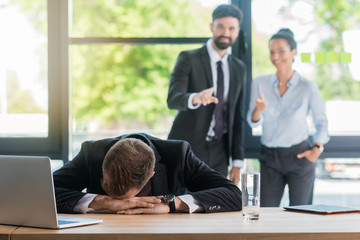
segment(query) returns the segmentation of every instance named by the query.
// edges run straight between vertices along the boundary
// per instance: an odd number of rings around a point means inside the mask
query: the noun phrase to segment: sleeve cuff
[[[253,128],[258,126],[262,124],[264,120],[263,121],[263,116],[261,113],[259,121],[255,122],[252,121],[252,118],[250,112],[248,112],[247,117],[247,121],[251,129],[252,128]]]
[[[184,194],[186,195],[178,196],[189,208],[189,213],[199,212],[203,211],[203,207],[200,204],[193,196],[189,194]]]
[[[201,104],[198,104],[194,106],[192,103],[192,100],[194,96],[196,93],[192,93],[189,97],[188,99],[188,103],[187,105],[188,109],[194,110],[195,109],[199,108]]]
[[[91,212],[89,211],[94,211],[94,209],[88,207],[89,205],[93,200],[96,196],[98,196],[97,194],[93,194],[87,193],[89,194],[85,194],[78,202],[75,206],[74,209],[74,211],[84,213]]]
[[[236,159],[232,161],[232,167],[236,167],[243,168],[244,166],[244,160]]]

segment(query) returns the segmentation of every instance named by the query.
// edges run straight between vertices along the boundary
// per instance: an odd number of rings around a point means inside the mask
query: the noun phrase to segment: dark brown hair
[[[239,22],[239,26],[241,23],[243,18],[243,14],[241,10],[235,5],[231,4],[220,4],[213,12],[212,17],[213,23],[216,19],[226,17],[232,17],[237,18]]]
[[[103,167],[103,174],[102,187],[106,193],[112,196],[120,196],[125,194],[132,188],[138,188],[139,190],[144,186],[151,176],[154,170],[155,160],[154,151],[146,144],[138,139],[132,138],[128,138],[119,141],[111,147],[104,158]]]
[[[294,33],[288,28],[281,28],[278,32],[273,35],[269,40],[269,44],[273,39],[282,39],[286,40],[289,46],[290,46],[290,50],[296,49],[297,48],[297,44],[294,38]]]

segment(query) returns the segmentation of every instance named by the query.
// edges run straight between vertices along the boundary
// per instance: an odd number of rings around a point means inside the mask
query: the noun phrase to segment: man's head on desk
[[[119,199],[125,199],[133,197],[139,194],[139,193],[149,181],[154,174],[155,157],[154,152],[149,146],[139,139],[131,138],[128,138],[121,140],[111,147],[105,157],[102,170],[103,172],[102,187],[109,196]]]
[[[77,156],[55,172],[53,175],[58,212],[64,212],[85,213],[91,211],[107,211],[119,214],[160,214],[178,212],[214,212],[237,211],[241,210],[241,190],[222,175],[212,169],[198,158],[192,151],[189,143],[181,140],[164,140],[142,133],[136,133],[117,137],[85,142]],[[87,192],[82,192],[85,187]]]

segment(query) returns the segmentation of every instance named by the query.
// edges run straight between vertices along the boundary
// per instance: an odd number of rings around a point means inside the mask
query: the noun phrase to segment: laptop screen
[[[16,225],[49,228],[59,228],[58,223],[52,174],[50,160],[48,157],[33,156],[6,156],[2,155],[0,159],[0,224]],[[97,219],[94,223],[101,222],[101,219]],[[79,221],[74,218],[70,221]]]

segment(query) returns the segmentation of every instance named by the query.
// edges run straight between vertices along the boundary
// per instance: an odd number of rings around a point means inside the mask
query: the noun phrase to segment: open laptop
[[[283,208],[290,211],[305,212],[321,214],[329,214],[348,213],[360,213],[360,208],[356,208],[339,206],[324,205],[320,204],[321,205],[308,205],[288,206]]]
[[[31,156],[8,156],[0,155],[0,224],[48,228],[54,228],[52,229],[71,227],[93,224],[103,221],[100,219],[78,218],[57,216],[53,180],[51,169],[50,160],[48,157]]]

